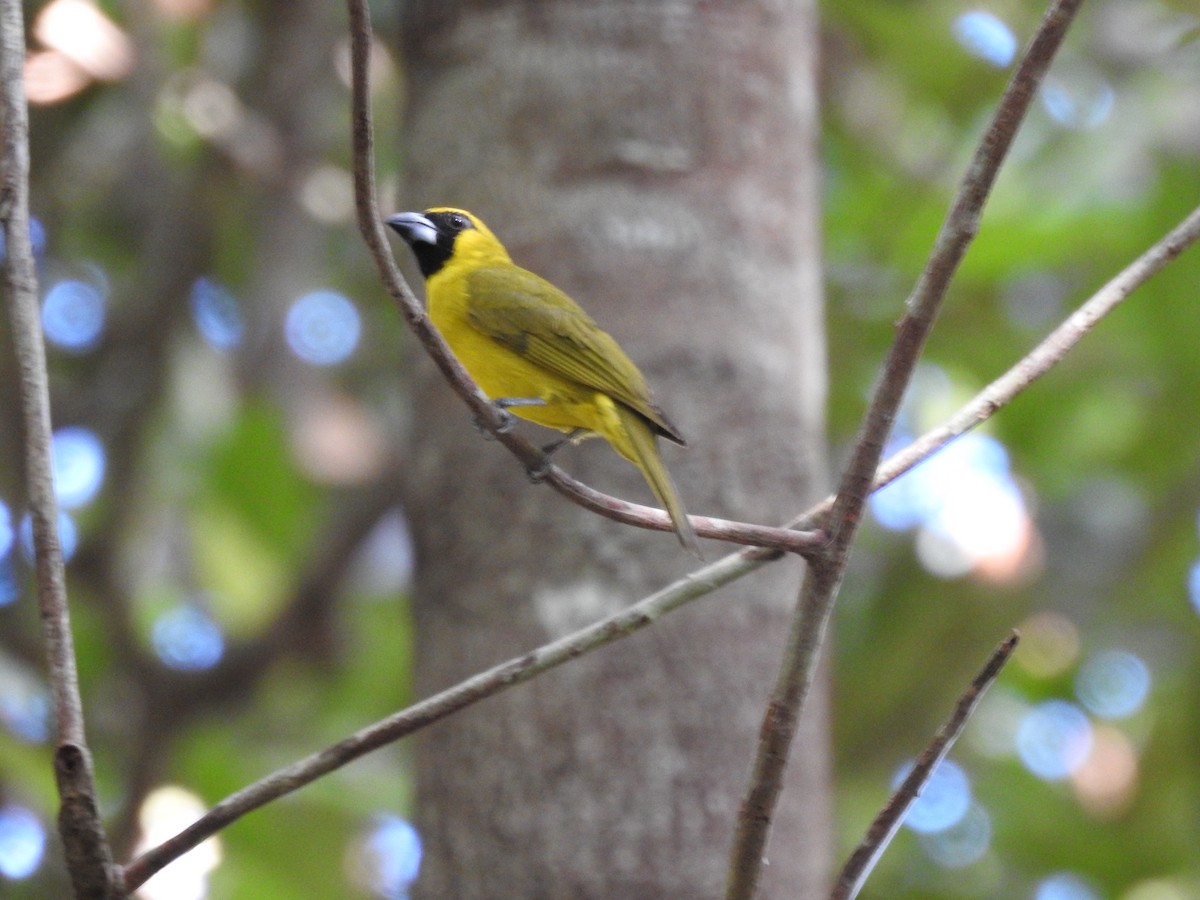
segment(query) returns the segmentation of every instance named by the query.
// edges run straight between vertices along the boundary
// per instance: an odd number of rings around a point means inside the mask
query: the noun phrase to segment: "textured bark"
[[[404,155],[408,178],[402,209],[451,203],[482,215],[520,263],[546,276],[581,302],[637,361],[691,447],[663,453],[690,511],[772,523],[781,521],[825,489],[823,445],[825,375],[819,271],[815,12],[809,2],[424,2],[410,2],[403,32],[410,98]],[[787,561],[680,612],[650,630],[437,725],[417,742],[418,820],[427,845],[419,897],[718,897],[759,724],[798,584],[797,564]],[[590,515],[531,484],[508,454],[475,436],[466,411],[426,368],[418,367],[410,507],[418,546],[418,691],[428,693],[625,605],[695,565],[670,535],[639,532]],[[819,897],[827,884],[830,809],[823,691],[818,691],[802,730],[771,849],[764,896]],[[652,503],[639,474],[598,441],[562,451],[558,463],[601,490]]]

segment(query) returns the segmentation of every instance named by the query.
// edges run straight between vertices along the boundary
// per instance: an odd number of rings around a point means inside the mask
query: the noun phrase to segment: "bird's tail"
[[[703,559],[696,536],[668,472],[661,459],[655,435],[648,424],[639,414],[619,403],[613,403],[622,433],[620,442],[610,440],[616,449],[641,471],[653,493],[669,514],[681,544],[699,558]]]

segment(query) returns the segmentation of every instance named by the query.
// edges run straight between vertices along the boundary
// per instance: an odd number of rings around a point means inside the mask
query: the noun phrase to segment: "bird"
[[[504,246],[479,217],[461,208],[435,207],[419,212],[400,212],[385,219],[411,249],[426,284],[426,302],[429,319],[468,373],[494,404],[522,418],[565,433],[566,437],[544,448],[548,454],[562,445],[599,435],[640,471],[655,497],[665,507],[682,546],[701,557],[697,537],[659,452],[657,437],[687,446],[680,432],[654,400],[643,375],[618,344],[572,298],[544,278],[515,264]]]

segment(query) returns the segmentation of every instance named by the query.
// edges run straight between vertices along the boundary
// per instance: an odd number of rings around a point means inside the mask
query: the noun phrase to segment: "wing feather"
[[[515,266],[479,268],[468,275],[468,289],[473,297],[487,297],[487,304],[471,303],[467,321],[480,332],[557,376],[605,393],[642,415],[665,437],[682,444],[683,440],[678,431],[651,399],[649,390],[641,373],[612,337],[598,327],[593,319],[567,295],[540,276]]]

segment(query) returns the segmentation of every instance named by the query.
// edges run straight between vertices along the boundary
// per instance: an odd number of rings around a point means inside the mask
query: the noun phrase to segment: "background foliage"
[[[344,11],[338,3],[163,1],[103,5],[113,27],[88,56],[52,16],[61,3],[29,3],[34,185],[48,334],[60,309],[64,338],[50,344],[55,427],[86,427],[103,449],[103,479],[69,511],[80,539],[68,568],[90,737],[123,854],[136,837],[136,811],[150,790],[172,783],[207,802],[406,703],[409,633],[403,596],[410,561],[400,504],[406,466],[395,450],[405,430],[404,361],[412,346],[378,287],[351,220]],[[1199,631],[1200,379],[1199,257],[1192,252],[1149,283],[1060,367],[993,421],[959,466],[929,464],[912,496],[894,495],[862,537],[836,619],[834,734],[841,848],[855,843],[898,769],[919,750],[990,647],[1017,625],[1025,643],[952,756],[970,788],[966,815],[935,831],[903,830],[867,889],[875,897],[1182,898],[1200,896]],[[1066,313],[1187,213],[1200,195],[1200,20],[1186,2],[1110,1],[1086,9],[1016,147],[929,350],[901,428],[917,433],[999,374]],[[1023,40],[1042,11],[1035,3],[830,2],[824,4],[825,153],[832,446],[848,443],[905,295],[922,263],[971,146],[1006,78],[1003,31],[963,34],[963,13],[987,12]],[[370,896],[403,883],[407,782],[403,744],[349,767],[223,832],[207,896]],[[34,853],[54,807],[29,567],[22,550],[16,403],[9,369],[0,384],[0,567],[0,893],[17,897],[57,896],[63,888],[53,839]],[[1075,725],[1049,744],[1078,767],[1050,779],[1018,748],[1021,727],[1048,700],[1069,702]],[[404,95],[402,60],[383,52],[376,80],[380,136],[394,129]],[[332,300],[297,325],[295,301],[320,290],[350,300],[353,316]],[[373,8],[382,40],[398,25],[395,4]],[[959,782],[940,793],[949,808],[968,800]],[[393,153],[381,160],[386,187],[404,160]],[[68,473],[86,483],[91,450]],[[959,496],[957,518],[937,518]]]

